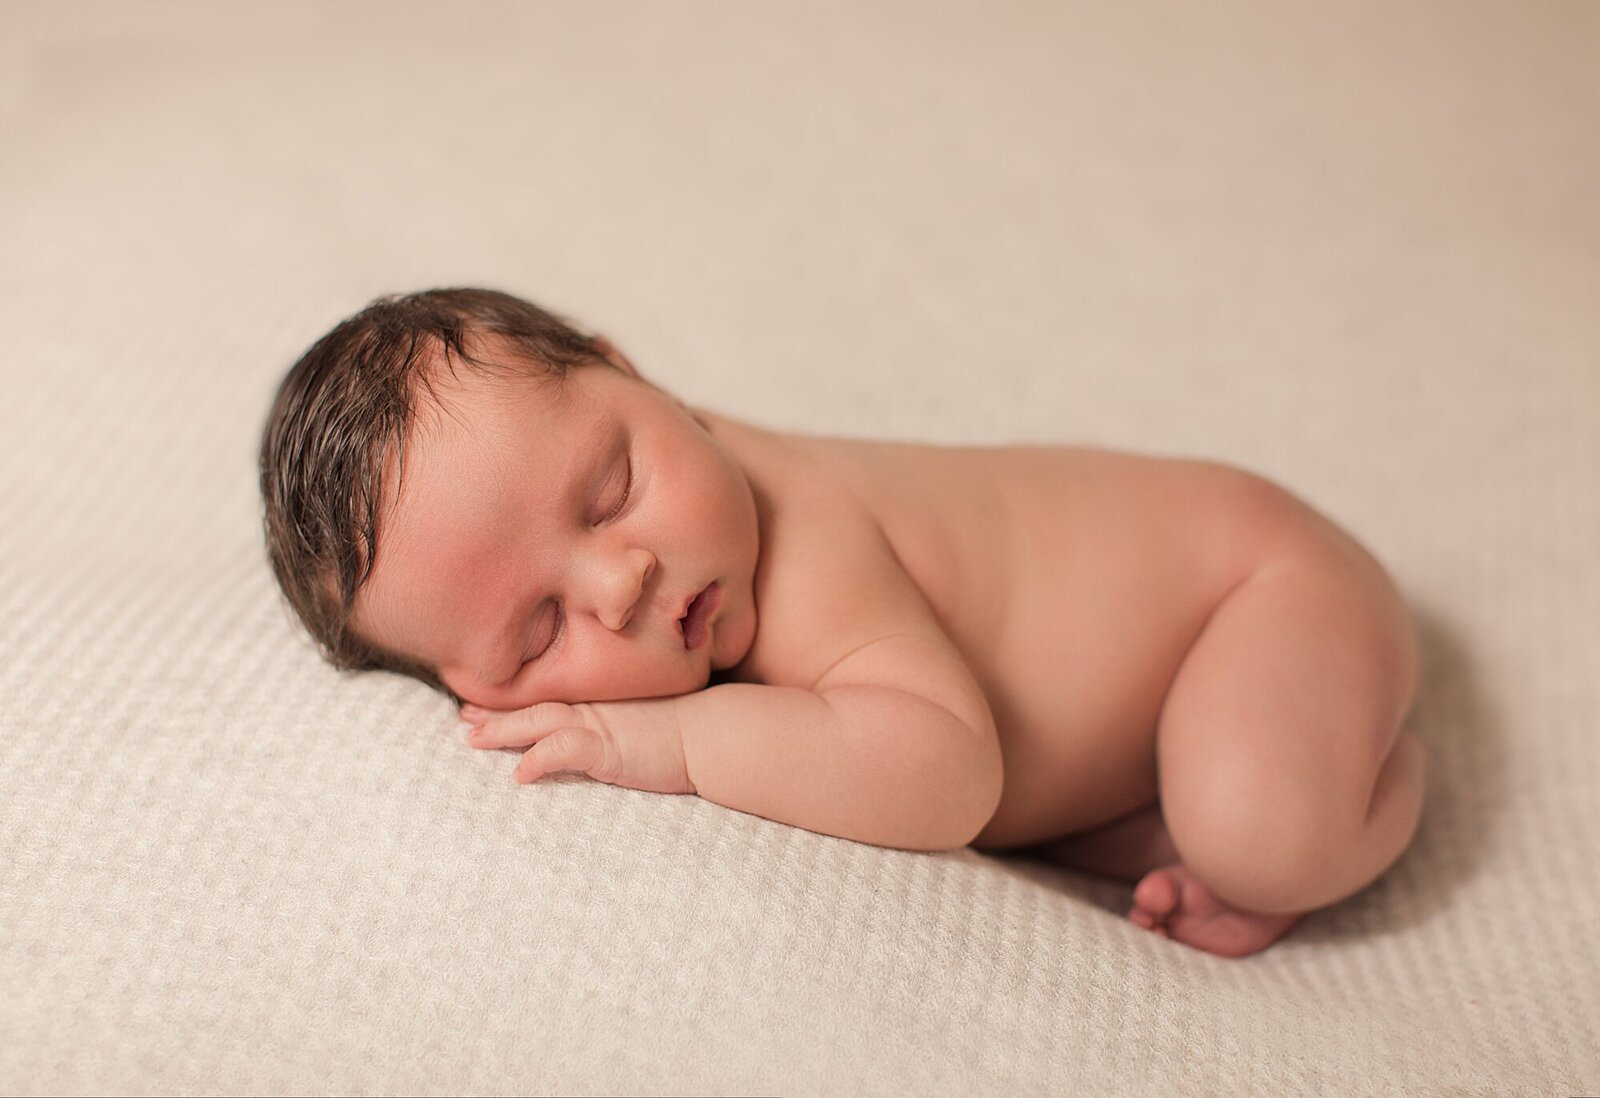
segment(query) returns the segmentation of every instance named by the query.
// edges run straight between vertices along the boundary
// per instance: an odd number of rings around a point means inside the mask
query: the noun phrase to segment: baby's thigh
[[[1252,858],[1297,863],[1324,861],[1336,847],[1360,841],[1374,789],[1415,693],[1418,663],[1415,636],[1403,599],[1382,567],[1353,539],[1315,514],[1297,519],[1253,572],[1219,604],[1179,669],[1163,709],[1157,742],[1163,808],[1175,842],[1184,856],[1225,857],[1228,850],[1247,850]]]

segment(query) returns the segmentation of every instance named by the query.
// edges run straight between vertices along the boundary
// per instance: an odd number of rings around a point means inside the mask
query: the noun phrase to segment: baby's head
[[[649,383],[604,339],[588,336],[527,301],[486,289],[451,289],[380,298],[324,335],[292,367],[274,402],[261,447],[261,479],[269,560],[287,601],[326,657],[339,668],[396,670],[487,708],[510,709],[548,700],[597,701],[682,694],[706,686],[711,670],[731,667],[744,657],[755,636],[754,576],[760,538],[753,492],[731,453],[684,404]]]

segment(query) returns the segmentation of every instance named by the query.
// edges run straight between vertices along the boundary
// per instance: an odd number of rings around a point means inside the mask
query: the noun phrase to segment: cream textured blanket
[[[2,0],[0,36],[0,1091],[210,1093],[1359,1094],[1562,1093],[1600,1090],[1600,672],[1600,7],[1581,4],[748,4],[30,3]],[[945,441],[1062,441],[1233,460],[1289,485],[1355,532],[1389,565],[1417,609],[1428,670],[1412,725],[1431,747],[1430,805],[1416,845],[1382,881],[1258,957],[1230,963],[1158,939],[1125,922],[1126,888],[1011,858],[890,851],[796,830],[709,804],[563,779],[516,788],[507,757],[467,749],[444,699],[393,676],[344,678],[323,666],[280,609],[260,548],[253,456],[275,382],[309,340],[378,293],[465,282],[509,288],[607,331],[652,378],[693,402],[785,429]]]

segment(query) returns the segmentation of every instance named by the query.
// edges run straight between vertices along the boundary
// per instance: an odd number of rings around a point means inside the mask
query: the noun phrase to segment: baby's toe
[[[1129,914],[1130,919],[1148,929],[1152,929],[1167,918],[1175,908],[1179,898],[1179,884],[1167,867],[1148,872],[1135,888],[1133,896],[1135,906]]]

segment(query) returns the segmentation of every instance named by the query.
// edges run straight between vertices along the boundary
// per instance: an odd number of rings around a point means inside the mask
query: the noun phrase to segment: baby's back
[[[1285,513],[1286,494],[1251,474],[1212,463],[1143,457],[1075,447],[942,447],[778,434],[707,416],[756,482],[777,498],[794,482],[827,486],[868,513],[983,687],[996,721],[1005,761],[1005,792],[999,809],[976,843],[991,848],[1021,845],[1079,830],[1148,804],[1156,797],[1154,743],[1158,713],[1180,662],[1214,607],[1259,558],[1266,536]]]

